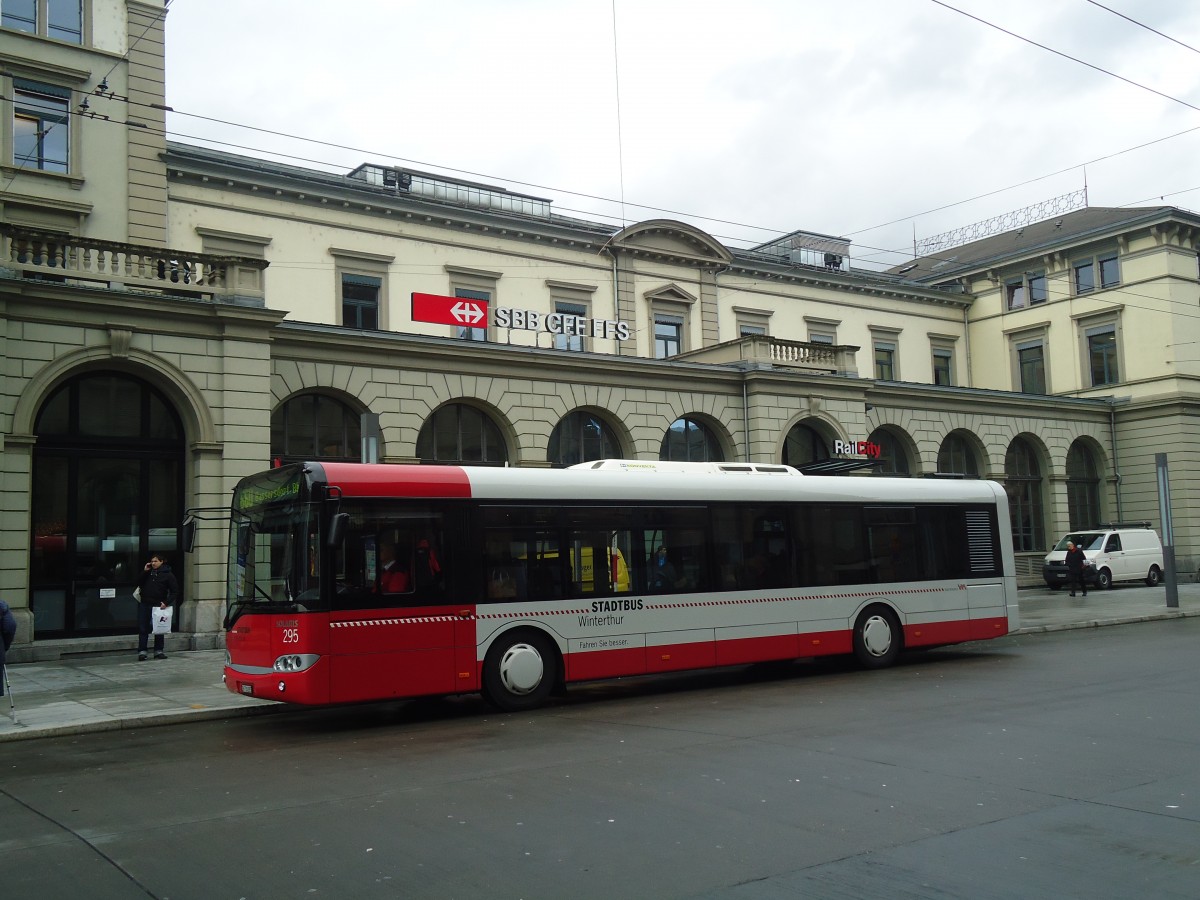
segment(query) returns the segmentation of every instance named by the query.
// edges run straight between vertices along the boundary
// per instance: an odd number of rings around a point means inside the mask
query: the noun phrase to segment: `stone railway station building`
[[[206,525],[195,554],[180,553],[180,524],[186,508],[225,506],[236,480],[284,459],[359,459],[366,441],[381,461],[554,467],[607,457],[783,463],[849,477],[979,477],[1006,485],[1021,578],[1038,581],[1042,554],[1062,532],[1108,520],[1160,522],[1154,457],[1167,453],[1179,577],[1194,578],[1200,565],[1200,443],[1196,431],[1200,379],[1200,216],[1175,208],[1083,209],[927,255],[888,273],[857,268],[849,240],[801,230],[750,250],[734,249],[681,220],[655,219],[618,227],[557,214],[549,200],[434,174],[370,163],[335,174],[165,140],[163,3],[138,0],[83,0],[76,27],[3,15],[0,86],[8,103],[0,144],[0,343],[0,592],[20,617],[15,658],[44,658],[128,637],[134,630],[133,582],[150,551],[165,551],[185,587],[179,628],[190,647],[220,646],[225,584],[222,525]]]

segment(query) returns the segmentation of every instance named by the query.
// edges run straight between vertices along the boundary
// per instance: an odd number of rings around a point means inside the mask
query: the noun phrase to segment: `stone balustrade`
[[[734,340],[682,354],[675,358],[712,363],[750,363],[764,366],[793,368],[816,373],[857,376],[856,358],[857,346],[795,341],[787,340],[767,335],[746,335]]]
[[[264,306],[262,273],[269,263],[262,259],[222,256],[121,243],[27,229],[0,223],[0,271],[10,276],[76,283],[93,283],[113,289],[150,292],[258,306]]]

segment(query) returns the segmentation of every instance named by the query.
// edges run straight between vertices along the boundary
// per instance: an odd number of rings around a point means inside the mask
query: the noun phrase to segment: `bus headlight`
[[[278,657],[273,664],[274,671],[292,673],[304,671],[313,666],[319,658],[318,654],[305,653],[307,654],[289,654]]]

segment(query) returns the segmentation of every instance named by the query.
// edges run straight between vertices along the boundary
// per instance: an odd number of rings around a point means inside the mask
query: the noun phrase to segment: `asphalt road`
[[[473,698],[286,714],[12,743],[0,758],[0,848],[4,862],[2,895],[17,898],[206,898],[732,898],[1167,898],[1200,896],[1200,687],[1196,659],[1200,618],[1021,636],[909,656],[889,672],[862,672],[847,664],[826,662],[599,684],[532,714],[498,715]]]

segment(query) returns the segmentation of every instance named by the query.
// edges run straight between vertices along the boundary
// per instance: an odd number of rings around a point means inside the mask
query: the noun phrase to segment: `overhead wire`
[[[1086,0],[1094,6],[1095,6],[1162,37],[1178,45],[1194,52],[1200,54],[1200,50],[1192,46],[1150,26],[1094,0]]]
[[[99,80],[98,85],[106,85],[108,77],[115,71],[122,61],[128,61],[130,54],[157,23],[164,20],[168,10],[174,0],[165,0],[161,11],[157,12],[141,33],[132,41],[124,53],[114,61],[105,75]],[[20,165],[14,166],[14,170],[0,190],[7,192],[11,187],[18,175],[28,170],[29,158],[24,158]],[[45,130],[37,133],[38,138],[44,140],[45,136],[52,132],[57,123],[53,123]],[[68,108],[68,115],[76,112]],[[84,114],[91,118],[96,116]],[[101,94],[98,87],[96,93]],[[15,97],[10,101],[15,103]],[[88,95],[84,94],[85,100]]]
[[[246,130],[263,132],[271,135],[358,153],[434,168],[445,168],[449,171],[497,181],[612,203],[616,201],[596,195],[489,176],[460,169],[449,168],[354,147],[210,117],[199,114],[183,112],[168,107],[167,112]],[[336,174],[345,169],[345,164],[198,135],[188,134],[164,127],[159,129],[147,124],[143,128],[152,133],[235,149],[321,167],[328,170],[327,174]],[[1200,126],[1128,148],[1012,186],[1014,188],[1082,166],[1108,159],[1200,130]],[[755,226],[730,220],[719,219],[675,210],[629,203],[633,206],[673,215],[710,221],[763,231],[770,230],[765,226]],[[875,251],[867,254],[858,254],[857,258],[865,260],[875,256],[892,255],[905,259],[911,258],[909,248],[891,248],[879,247],[858,241],[854,243],[857,250]],[[593,218],[608,219],[624,225],[624,218],[597,211],[558,206],[558,210]],[[77,110],[70,110],[68,115],[96,120],[119,126],[127,124],[92,112],[81,113]],[[749,244],[752,239],[741,236],[713,233],[714,237],[726,241]],[[951,251],[926,254],[923,259],[951,261],[956,257]],[[1005,191],[1003,188],[937,208],[940,210]],[[129,105],[159,108],[154,104],[140,103],[127,97],[115,96],[108,98]],[[795,229],[773,232],[779,236],[794,233]]]
[[[341,144],[217,118],[168,108],[174,114],[236,128],[244,129],[274,136],[392,160],[412,165],[429,167],[472,177],[500,181],[521,187],[553,192],[621,206],[620,216],[588,210],[577,210],[559,206],[560,210],[619,221],[625,223],[624,208],[627,202],[623,195],[618,201],[598,195],[548,186],[514,179],[498,178],[470,170],[443,166],[372,151]],[[900,218],[882,224],[844,233],[847,237],[867,232],[985,198],[1106,160],[1199,130],[1198,126],[1122,150],[1002,188],[998,188],[966,199]],[[738,221],[684,212],[677,210],[645,204],[628,203],[640,209],[757,231],[774,236],[782,236],[792,233],[796,230],[750,224]],[[256,152],[336,169],[337,164],[296,155],[283,153],[196,135],[188,135],[164,128],[163,134]],[[981,22],[1027,42],[1140,87],[1145,87],[1108,71],[1037,43],[949,5],[938,0],[932,0],[937,4]],[[865,259],[880,255],[893,254],[902,258],[908,258],[908,248],[884,248],[856,242],[856,247],[876,252],[859,257]],[[759,239],[732,235],[713,235],[722,239],[742,243],[767,243]],[[154,23],[152,22],[132,44],[130,49],[145,36]],[[161,15],[165,13],[172,0],[167,0]],[[936,254],[930,254],[927,258],[936,259],[941,258]],[[116,98],[132,103],[128,98]],[[116,68],[115,62],[109,73]],[[1105,9],[1101,4],[1094,4]]]
[[[1119,80],[1134,87],[1154,94],[1162,98],[1200,112],[1200,107],[1182,99],[1165,93],[1104,68],[1048,46],[953,6],[943,0],[930,0],[936,4],[1031,45]]]

